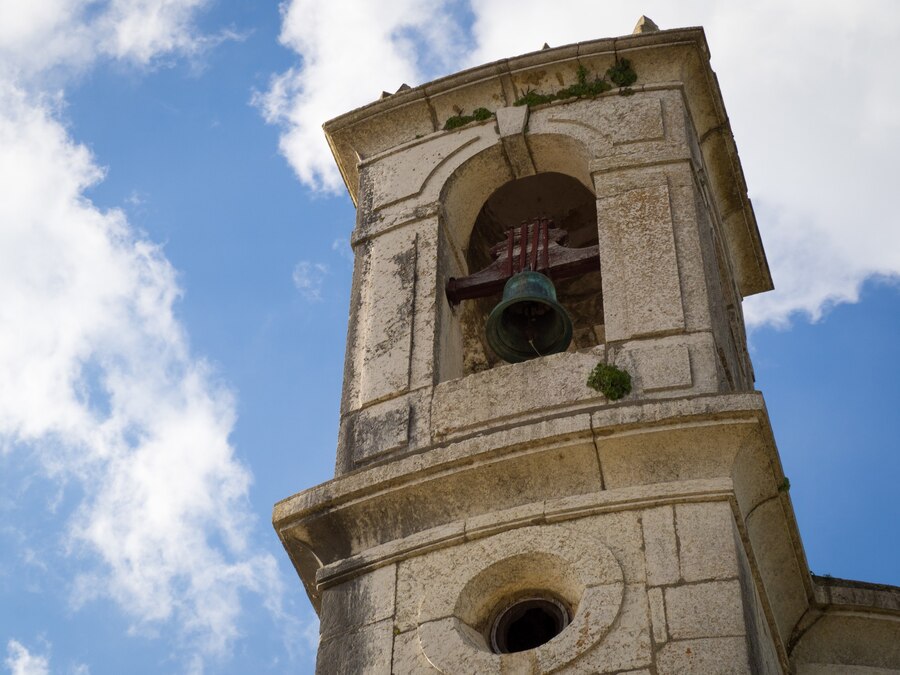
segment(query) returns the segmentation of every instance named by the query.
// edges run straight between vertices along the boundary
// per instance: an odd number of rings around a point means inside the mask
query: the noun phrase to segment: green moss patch
[[[632,389],[632,382],[629,373],[614,366],[604,363],[599,363],[591,372],[587,380],[587,386],[600,392],[608,399],[612,401],[618,400],[630,393]]]
[[[466,115],[460,114],[449,118],[445,123],[443,130],[449,130],[455,129],[476,121],[484,121],[496,115],[486,108],[481,107],[474,110],[472,115]]]
[[[558,100],[573,98],[593,98],[612,89],[614,85],[621,87],[628,87],[637,80],[637,76],[628,59],[616,60],[616,64],[608,69],[604,78],[598,75],[590,79],[587,69],[582,66],[578,66],[576,83],[549,94],[543,94],[529,89],[523,96],[514,101],[514,105],[519,106],[523,105],[534,106]]]

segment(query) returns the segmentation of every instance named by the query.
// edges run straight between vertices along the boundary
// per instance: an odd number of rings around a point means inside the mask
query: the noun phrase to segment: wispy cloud
[[[749,299],[744,307],[749,324],[784,324],[798,312],[815,319],[834,302],[856,301],[862,282],[874,276],[900,276],[900,228],[895,227],[893,164],[900,148],[900,82],[891,69],[900,59],[900,44],[891,34],[900,20],[900,6],[892,0],[862,0],[856,3],[827,3],[805,0],[790,3],[699,0],[687,4],[648,0],[637,10],[632,3],[571,0],[562,11],[548,11],[545,0],[494,0],[470,4],[471,16],[461,14],[457,2],[368,4],[361,1],[331,6],[306,0],[291,0],[285,7],[281,42],[298,52],[298,65],[274,77],[270,90],[257,98],[268,120],[282,125],[281,147],[302,182],[315,189],[335,190],[340,180],[319,127],[329,118],[375,99],[381,88],[392,90],[402,82],[414,85],[436,74],[538,49],[545,41],[557,45],[630,32],[641,11],[665,28],[704,24],[742,159],[776,285],[776,291]],[[463,51],[462,25],[471,21],[473,47]],[[418,39],[440,33],[442,40]]]
[[[254,97],[267,120],[282,127],[280,148],[302,182],[316,189],[333,192],[339,190],[341,180],[321,131],[321,124],[329,118],[377,99],[383,90],[395,91],[401,84],[418,82],[422,76],[419,60],[438,61],[441,69],[451,69],[451,56],[458,53],[463,35],[448,6],[438,0],[399,0],[377,3],[360,0],[330,3],[313,0],[294,0],[283,5],[283,21],[280,41],[302,57],[302,64],[273,77],[269,90]],[[418,49],[423,44],[429,44],[427,55]]]
[[[7,655],[4,663],[12,675],[49,675],[49,658],[43,655],[37,654],[33,654],[23,645],[15,639],[10,639],[7,644]]]
[[[71,140],[52,114],[19,90],[6,89],[0,119],[0,179],[7,195],[0,202],[0,347],[0,435],[37,454],[47,475],[81,484],[85,495],[68,522],[70,552],[94,564],[75,581],[73,597],[76,604],[103,597],[115,601],[137,629],[162,622],[177,622],[186,641],[182,647],[222,655],[237,636],[242,593],[279,594],[280,582],[273,557],[254,552],[248,543],[250,520],[246,501],[251,478],[228,441],[235,419],[233,395],[204,360],[193,355],[172,307],[180,295],[175,272],[160,249],[130,228],[122,211],[100,211],[84,197],[84,191],[104,175],[87,149]]]
[[[104,57],[147,67],[163,56],[195,54],[220,38],[197,34],[192,20],[206,0],[50,2],[4,4],[4,20],[0,30],[0,248],[0,448],[33,460],[51,483],[80,486],[74,510],[70,501],[58,515],[65,531],[40,535],[62,538],[68,558],[79,561],[77,577],[68,579],[74,606],[100,598],[115,602],[136,632],[169,625],[180,638],[174,646],[190,669],[200,671],[208,658],[225,655],[237,637],[245,595],[253,594],[276,615],[280,615],[281,580],[273,556],[255,551],[251,537],[253,518],[247,505],[251,473],[236,457],[229,439],[235,420],[234,394],[208,363],[193,352],[174,308],[182,292],[163,250],[132,227],[123,211],[99,209],[84,195],[105,173],[87,148],[73,139],[59,117],[65,98],[55,89],[46,90],[47,81],[61,82]],[[16,673],[47,672],[47,660],[10,641],[7,663]]]
[[[297,263],[293,271],[292,276],[295,286],[302,296],[308,301],[313,302],[317,302],[322,300],[322,291],[325,278],[329,271],[327,265],[304,260]]]
[[[338,238],[333,241],[331,247],[332,251],[334,251],[342,258],[351,262],[353,261],[354,257],[352,248],[349,239],[345,238]]]

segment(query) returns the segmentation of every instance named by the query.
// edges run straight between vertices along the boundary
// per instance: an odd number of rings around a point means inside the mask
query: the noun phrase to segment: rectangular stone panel
[[[648,597],[654,642],[658,645],[665,643],[668,638],[663,590],[659,588],[650,588],[648,591]]]
[[[355,463],[362,463],[380,458],[382,456],[406,447],[409,439],[409,429],[410,407],[406,396],[373,405],[355,414],[351,422],[352,428],[353,458]]]
[[[396,565],[388,565],[323,591],[320,613],[320,634],[324,640],[331,636],[346,632],[394,616]]]
[[[676,583],[680,576],[673,510],[671,506],[665,506],[646,510],[642,514],[642,519],[647,578],[647,585],[654,586]]]
[[[652,392],[688,388],[692,386],[691,362],[689,348],[684,344],[668,344],[643,347],[639,343],[633,348],[622,350],[630,356],[638,377],[641,390],[648,393]]]
[[[743,635],[745,632],[740,585],[737,580],[683,585],[667,588],[665,592],[665,604],[669,631],[673,639]]]
[[[726,637],[670,641],[657,653],[657,675],[748,675],[752,672],[749,661],[744,637]]]
[[[630,339],[634,337],[681,332],[685,327],[668,185],[664,183],[631,189],[597,200],[600,251],[603,274],[604,311],[607,341]]]
[[[618,120],[619,124],[614,128],[613,137],[613,145],[619,145],[654,140],[662,140],[665,135],[663,119],[662,101],[658,98],[646,96],[629,102],[629,104],[623,115]]]
[[[586,381],[591,371],[602,358],[602,347],[587,353],[563,353],[521,363],[503,366],[439,384],[435,389],[432,411],[435,435],[441,436],[532,413],[539,413],[543,418],[550,410],[570,407],[580,402],[601,398],[600,394],[587,386]]]
[[[370,675],[390,675],[393,639],[393,619],[386,619],[377,623],[368,625],[356,631],[339,635],[320,642],[316,666],[316,675],[334,675],[340,673],[354,673]]]
[[[726,501],[705,503],[676,505],[676,524],[679,543],[680,562],[682,577],[686,582],[712,579],[736,578],[738,574],[732,512]]]
[[[357,337],[360,363],[357,368],[359,383],[359,406],[406,390],[409,382],[410,357],[417,249],[415,233],[405,229],[387,233],[372,240],[369,246],[365,275],[361,293],[361,325]]]

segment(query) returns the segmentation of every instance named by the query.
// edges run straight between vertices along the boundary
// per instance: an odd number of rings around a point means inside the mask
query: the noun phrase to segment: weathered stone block
[[[669,641],[657,654],[657,675],[748,675],[752,672],[747,655],[745,640],[743,637],[725,637],[688,640]]]
[[[737,451],[735,425],[724,424],[713,426],[647,429],[643,431],[609,435],[597,434],[596,439],[606,487],[610,489],[628,486],[701,479],[729,477],[734,453]],[[604,411],[593,415],[595,429],[603,425],[607,416]]]
[[[397,635],[394,639],[392,668],[391,672],[398,675],[418,673],[440,673],[428,660],[423,653],[419,644],[417,630],[413,629]]]
[[[320,642],[316,670],[317,675],[342,675],[348,673],[356,673],[370,675],[389,675],[391,670],[393,634],[392,619],[387,619],[374,624],[371,624],[353,632],[341,634]]]
[[[631,357],[641,389],[645,392],[687,388],[692,385],[691,365],[690,354],[687,346],[683,344],[671,344],[667,345],[655,345],[644,347],[638,346],[625,352]]]
[[[599,360],[598,354],[589,353],[562,353],[531,361],[506,365],[455,380],[441,383],[435,389],[432,410],[435,434],[444,435],[485,425],[491,422],[498,424],[507,419],[539,411],[544,415],[551,409],[571,407],[581,402],[603,399],[600,395],[586,385],[587,376]]]
[[[666,584],[672,584],[678,581],[680,577],[677,543],[674,520],[674,513],[671,506],[665,506],[646,510],[642,513],[642,521],[647,580],[648,586],[656,586]]]
[[[625,589],[625,596],[617,622],[602,641],[559,672],[569,675],[594,675],[598,673],[618,673],[650,666],[653,658],[648,616],[647,595],[641,585],[628,585]]]
[[[575,520],[565,523],[566,527],[585,536],[593,537],[610,549],[622,566],[626,582],[630,584],[645,583],[646,575],[642,550],[642,538],[639,510],[603,514]]]
[[[623,145],[654,140],[662,140],[665,136],[665,127],[663,121],[662,101],[651,94],[626,103],[614,101],[612,105],[628,106],[620,120],[620,123],[613,128],[613,145]]]
[[[535,167],[525,137],[525,130],[528,118],[528,106],[512,106],[498,109],[496,113],[498,130],[511,167],[516,178],[535,175]]]
[[[650,588],[648,591],[648,599],[650,610],[650,615],[654,641],[658,645],[665,643],[668,638],[668,634],[666,622],[666,614],[663,590],[659,588]]]
[[[373,240],[368,247],[368,269],[362,285],[359,339],[356,371],[359,382],[358,406],[404,392],[408,388],[412,329],[412,315],[410,311],[415,283],[416,253],[416,234],[403,229],[384,234]]]
[[[604,271],[603,280],[604,312],[607,341],[624,340],[639,336],[680,332],[685,327],[668,185],[662,184],[633,189],[610,197],[598,199],[597,204],[601,265]]]
[[[738,572],[734,534],[733,515],[729,505],[725,501],[693,504],[679,504],[675,506],[677,531],[679,539],[679,553],[682,578],[687,582],[711,579],[737,578]]]
[[[403,448],[407,445],[409,436],[409,421],[410,413],[409,404],[405,396],[369,407],[355,414],[351,422],[352,428],[353,458],[356,464],[369,461]]]
[[[736,636],[745,634],[743,609],[740,586],[736,580],[684,585],[665,589],[665,603],[668,629],[673,639],[728,636]]]
[[[332,636],[392,617],[394,613],[396,566],[390,565],[375,570],[322,592],[322,602],[319,614],[320,624],[320,634],[325,641]]]
[[[756,560],[781,639],[787,642],[794,627],[809,605],[798,560],[780,496],[759,504],[746,519],[746,528],[754,550]]]

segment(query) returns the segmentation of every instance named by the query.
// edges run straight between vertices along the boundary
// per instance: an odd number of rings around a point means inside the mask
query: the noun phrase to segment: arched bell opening
[[[465,254],[466,267],[473,273],[486,269],[499,258],[506,256],[507,252],[498,250],[509,244],[509,250],[521,251],[520,243],[523,232],[527,239],[525,260],[536,250],[534,259],[540,269],[542,230],[536,233],[533,226],[521,224],[541,219],[549,224],[551,240],[555,229],[565,232],[561,244],[570,249],[584,249],[598,244],[596,201],[594,194],[576,179],[562,173],[548,172],[507,182],[496,190],[485,201],[476,218]],[[573,338],[569,349],[585,349],[604,342],[604,326],[600,269],[569,276],[559,269],[551,267],[547,274],[553,280],[557,301],[567,312],[573,323]],[[463,376],[489,369],[505,362],[491,347],[485,333],[486,325],[491,312],[503,298],[502,287],[487,295],[461,301],[457,310],[463,342]],[[537,246],[532,249],[532,237]],[[524,267],[532,267],[527,260]]]

